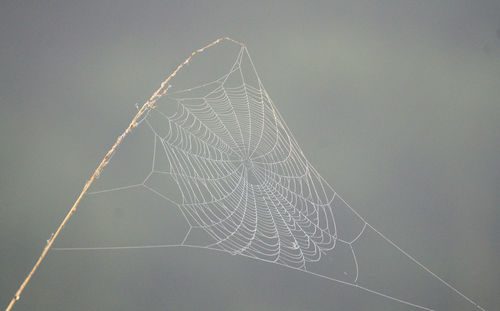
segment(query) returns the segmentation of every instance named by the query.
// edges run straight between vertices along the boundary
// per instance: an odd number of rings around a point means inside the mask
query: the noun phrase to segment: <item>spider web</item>
[[[141,183],[98,190],[89,194],[96,195],[138,188],[146,189],[180,210],[188,225],[188,230],[177,244],[75,248],[54,248],[58,250],[78,250],[186,247],[208,249],[243,256],[288,267],[350,286],[411,306],[426,310],[432,309],[361,285],[358,281],[360,274],[356,244],[369,231],[374,232],[412,262],[477,308],[484,310],[469,298],[428,269],[373,227],[336,193],[309,162],[263,86],[246,47],[242,46],[228,73],[211,82],[158,96],[151,108],[138,123],[138,127],[146,128],[153,136],[152,159],[149,172]],[[316,267],[336,253],[342,253],[340,260],[349,262],[348,267],[342,267],[342,273],[329,275]],[[169,194],[157,180],[169,179],[178,191]]]

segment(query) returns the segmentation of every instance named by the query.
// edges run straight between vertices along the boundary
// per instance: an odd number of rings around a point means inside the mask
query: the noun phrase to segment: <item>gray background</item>
[[[135,1],[3,1],[0,5],[0,307],[6,305],[102,156],[133,116],[136,102],[143,102],[191,51],[225,34],[246,43],[264,84],[310,161],[347,201],[372,224],[432,270],[490,311],[498,307],[500,249],[499,244],[500,150],[500,2],[492,1],[335,1],[312,2],[282,1],[203,2],[175,1],[161,2]],[[291,270],[243,258],[193,250],[177,249],[151,251],[50,253],[15,308],[20,310],[414,310],[407,306]],[[106,217],[114,226],[96,230],[98,210],[86,202],[61,236],[60,246],[163,243],[164,233],[149,228],[154,226],[134,213],[146,205],[132,204],[126,212],[116,211]],[[434,284],[403,293],[404,297],[441,310],[475,310],[445,287],[434,293]],[[379,281],[394,285],[383,290],[390,295],[419,278],[419,270],[404,276],[388,270]],[[152,219],[175,237],[184,229],[169,217],[153,214]],[[142,235],[134,242],[117,233],[133,228]],[[365,276],[379,269],[366,256]],[[379,255],[391,250],[375,248],[369,254]],[[133,146],[144,148],[139,140]]]

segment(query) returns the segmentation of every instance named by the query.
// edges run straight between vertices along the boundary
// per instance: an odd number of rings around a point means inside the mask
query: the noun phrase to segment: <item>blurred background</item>
[[[135,103],[143,103],[169,74],[193,51],[223,35],[246,43],[266,89],[312,164],[361,215],[405,250],[487,310],[494,310],[499,303],[500,273],[500,164],[500,3],[496,1],[232,1],[2,1],[0,5],[0,307],[5,307],[102,157],[136,112]],[[222,254],[185,249],[50,253],[14,308],[19,310],[412,310],[416,309],[349,287],[278,266]],[[56,246],[82,246],[160,244],[178,240],[187,227],[173,210],[142,196],[129,193],[102,204],[86,200],[61,235]],[[390,247],[367,243],[359,276],[380,282],[379,291],[441,310],[477,310],[471,304],[413,267],[406,267]],[[151,142],[140,138],[140,129],[123,146],[124,156],[151,152]],[[118,181],[138,174],[140,161],[132,161],[121,170],[110,168],[102,174]],[[380,258],[394,270],[380,268],[370,256]],[[409,290],[398,290],[418,280],[419,287]]]

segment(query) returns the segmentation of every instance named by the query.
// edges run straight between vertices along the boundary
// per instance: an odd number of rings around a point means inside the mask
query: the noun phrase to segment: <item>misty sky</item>
[[[136,112],[135,103],[143,103],[161,83],[191,52],[221,36],[230,36],[246,44],[266,89],[303,150],[306,157],[339,194],[373,225],[423,264],[487,310],[495,310],[499,303],[500,263],[500,162],[500,3],[496,1],[455,1],[444,1],[174,1],[2,1],[0,8],[0,308],[5,307],[96,166]],[[50,253],[13,310],[419,310],[356,289],[274,265],[241,257],[189,249]],[[86,199],[56,243],[58,247],[79,246],[168,244],[181,238],[186,227],[179,212],[146,195],[130,192],[101,201]],[[439,310],[478,310],[403,257],[392,248],[373,237],[362,241],[360,280],[382,292]],[[124,167],[104,170],[101,183],[131,182],[144,171],[143,165],[151,152],[151,144],[138,130],[122,147]]]

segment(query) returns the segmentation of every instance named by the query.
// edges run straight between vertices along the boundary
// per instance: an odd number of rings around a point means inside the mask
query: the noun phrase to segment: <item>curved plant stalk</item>
[[[47,254],[56,239],[70,218],[74,213],[80,202],[92,184],[107,164],[110,158],[116,150],[128,133],[134,129],[137,125],[137,120],[146,112],[150,109],[155,107],[155,103],[158,98],[166,94],[168,90],[168,83],[193,57],[197,54],[219,43],[224,40],[230,41],[239,45],[244,46],[244,44],[228,37],[222,37],[199,49],[192,52],[190,56],[173,71],[161,84],[160,88],[156,90],[150,98],[141,107],[131,121],[129,125],[121,135],[117,139],[112,147],[107,153],[84,186],[80,194],[67,214],[47,243],[44,249],[33,267],[25,279],[22,283],[7,307],[5,311],[10,311],[14,305],[20,298],[23,291]]]

